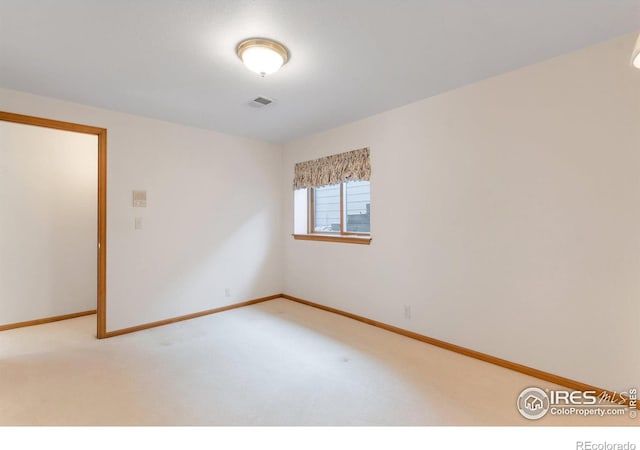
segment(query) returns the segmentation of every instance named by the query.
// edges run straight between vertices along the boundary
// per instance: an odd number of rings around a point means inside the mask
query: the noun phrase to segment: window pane
[[[370,233],[370,182],[366,181],[355,181],[353,182],[347,182],[345,186],[346,192],[346,231],[351,232],[355,232]]]
[[[314,231],[319,232],[340,232],[340,185],[333,185],[314,189],[315,194]]]

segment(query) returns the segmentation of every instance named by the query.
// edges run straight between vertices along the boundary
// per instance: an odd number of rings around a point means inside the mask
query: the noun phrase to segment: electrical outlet
[[[411,319],[411,306],[409,305],[404,305],[404,318],[407,319]]]
[[[225,297],[231,297],[231,289],[229,288],[225,288]]]

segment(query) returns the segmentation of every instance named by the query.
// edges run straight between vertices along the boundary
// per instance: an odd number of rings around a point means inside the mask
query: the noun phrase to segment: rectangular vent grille
[[[268,105],[273,102],[271,101],[273,100],[263,97],[258,97],[253,100],[253,102],[254,102],[264,106]]]

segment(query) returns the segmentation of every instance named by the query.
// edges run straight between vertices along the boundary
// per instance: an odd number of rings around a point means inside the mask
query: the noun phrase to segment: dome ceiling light
[[[289,60],[289,53],[285,46],[275,41],[264,38],[250,38],[239,43],[236,49],[236,53],[248,69],[259,74],[263,77],[275,72]]]

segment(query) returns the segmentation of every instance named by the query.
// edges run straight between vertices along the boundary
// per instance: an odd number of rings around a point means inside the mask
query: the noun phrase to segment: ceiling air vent
[[[252,106],[262,107],[270,104],[274,101],[270,99],[265,97],[259,96],[250,102]]]

